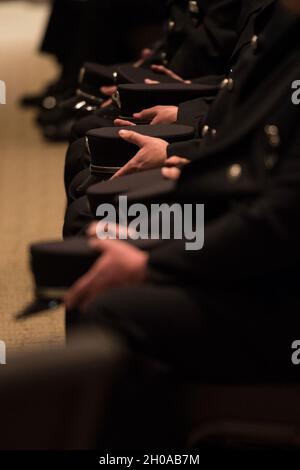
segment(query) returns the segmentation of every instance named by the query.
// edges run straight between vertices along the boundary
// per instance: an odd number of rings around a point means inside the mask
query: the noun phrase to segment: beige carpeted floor
[[[49,58],[38,55],[37,50],[47,16],[47,5],[27,3],[20,1],[8,2],[1,0],[0,5],[0,80],[6,81],[7,91],[7,104],[0,106],[0,288],[0,339],[7,342],[8,354],[12,351],[20,351],[24,348],[64,341],[64,318],[62,310],[20,323],[14,321],[14,314],[27,302],[31,299],[31,279],[28,267],[27,247],[30,242],[60,237],[64,209],[63,176],[63,166],[65,145],[55,145],[44,142],[33,122],[34,114],[30,111],[21,110],[17,104],[18,97],[26,92],[38,90],[47,80],[55,75],[55,65]]]

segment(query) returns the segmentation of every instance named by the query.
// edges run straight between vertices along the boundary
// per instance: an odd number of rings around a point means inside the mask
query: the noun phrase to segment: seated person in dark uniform
[[[232,112],[217,136],[205,140],[193,162],[183,168],[171,200],[182,204],[189,202],[205,204],[205,243],[202,250],[186,251],[184,239],[166,241],[148,254],[119,240],[91,240],[92,245],[103,254],[90,271],[73,286],[66,298],[67,308],[81,310],[80,323],[98,325],[115,331],[124,336],[134,350],[154,357],[178,373],[191,375],[201,380],[296,379],[299,374],[290,362],[290,347],[300,323],[298,312],[300,299],[298,283],[300,254],[299,248],[300,172],[300,107],[293,104],[291,84],[300,76],[299,56],[300,38],[300,0],[284,2],[295,6],[298,12],[292,12],[280,3],[267,30],[258,55],[253,55],[244,84],[236,90]],[[270,353],[270,342],[275,346]]]
[[[209,75],[220,77],[226,72],[228,63],[237,40],[240,16],[243,0],[220,0],[196,1],[172,0],[170,4],[169,32],[159,49],[144,62],[143,67],[148,67],[160,64],[166,67],[160,67],[157,77],[158,81],[162,73],[171,73],[172,77],[176,75],[180,79],[196,79]],[[113,124],[113,118],[117,116],[116,109],[109,106],[97,111],[92,115],[80,119],[73,128],[71,142],[84,136],[87,131],[94,128],[111,125]],[[108,96],[112,94],[115,88],[108,86]],[[249,0],[254,3],[259,0]]]
[[[224,84],[217,97],[211,106],[208,112],[203,111],[203,99],[183,103],[179,108],[177,123],[190,125],[196,128],[198,138],[191,141],[170,145],[157,139],[144,139],[140,136],[131,132],[123,132],[122,137],[126,140],[134,143],[141,148],[137,155],[115,174],[114,178],[138,171],[150,169],[164,165],[166,160],[170,166],[175,160],[166,157],[184,157],[184,161],[179,159],[179,165],[189,160],[197,158],[202,146],[211,141],[220,131],[231,117],[235,103],[236,96],[243,87],[251,93],[255,92],[250,81],[246,82],[253,57],[259,60],[262,50],[260,46],[263,42],[263,31],[272,18],[276,1],[267,1],[265,6],[255,18],[255,26],[258,22],[260,26],[260,35],[254,35],[255,41],[249,41],[249,47],[243,48],[235,66],[228,78],[224,80]],[[75,177],[70,186],[69,195],[70,206],[67,210],[64,231],[64,236],[75,235],[85,229],[92,216],[88,210],[85,198],[81,197],[76,201],[72,203],[77,193],[73,190],[87,178],[88,169],[81,172]],[[81,165],[89,167],[89,156],[84,152],[78,155],[78,160],[67,161],[66,187],[68,185],[67,177]],[[267,75],[266,70],[262,67],[256,77],[257,83],[263,83]]]
[[[104,2],[97,0],[54,0],[52,3],[51,12],[44,37],[40,48],[41,52],[53,55],[61,68],[61,73],[58,80],[45,89],[41,94],[34,96],[25,96],[20,103],[26,106],[42,106],[46,102],[48,107],[54,100],[44,100],[48,97],[56,98],[58,101],[74,94],[77,87],[79,71],[85,61],[100,62],[104,64],[111,64],[135,60],[138,52],[137,48],[139,44],[136,32],[142,28],[147,29],[148,25],[160,24],[166,19],[166,6],[164,0],[145,0],[142,4],[137,0],[112,0],[108,2]],[[136,14],[127,14],[134,9]]]
[[[235,47],[226,68],[226,75],[229,79],[233,74],[237,80],[244,69],[238,64],[245,49],[249,47],[257,47],[257,42],[261,41],[259,37],[270,17],[276,0],[254,0],[253,2],[242,2],[242,13],[240,23],[240,33]],[[163,124],[176,122],[195,126],[197,133],[200,129],[199,116],[202,115],[203,119],[202,127],[205,123],[205,117],[212,102],[201,98],[200,100],[189,103],[183,104],[179,108],[179,112],[177,107],[158,107],[149,110],[145,110],[135,117],[139,119],[151,118],[153,124]],[[65,185],[67,194],[68,194],[70,183],[79,171],[89,167],[90,162],[90,158],[86,150],[85,139],[80,139],[70,146],[66,155],[65,174]],[[217,108],[219,114],[217,120],[219,121],[225,118],[226,114],[223,104]],[[94,117],[83,119],[87,124],[94,122],[95,127],[98,121],[95,115]],[[130,124],[116,119],[115,124],[119,125]],[[222,82],[222,77],[220,76],[218,81]],[[216,112],[214,112],[214,121],[216,116]],[[256,38],[256,42],[252,39]]]

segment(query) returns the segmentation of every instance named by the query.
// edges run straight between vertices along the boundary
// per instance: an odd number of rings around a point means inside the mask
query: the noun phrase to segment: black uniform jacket
[[[247,76],[247,86],[242,87],[235,99],[235,113],[216,137],[207,139],[196,160],[185,168],[178,183],[174,200],[182,202],[205,203],[205,245],[201,251],[185,251],[185,241],[167,241],[150,255],[150,265],[151,277],[186,286],[205,285],[217,285],[235,290],[244,289],[252,296],[263,292],[264,299],[274,298],[280,293],[289,293],[283,296],[286,303],[293,299],[299,301],[300,225],[299,221],[300,205],[300,107],[292,103],[292,82],[300,78],[300,19],[279,6],[263,44],[260,58],[253,56],[252,67]],[[259,69],[265,71],[265,80],[261,83]]]
[[[201,98],[186,102],[180,104],[178,114],[178,122],[194,126],[197,132],[201,135],[204,125],[208,126],[210,130],[217,130],[223,123],[230,111],[233,96],[239,89],[243,82],[243,78],[248,74],[248,66],[247,62],[249,58],[248,49],[251,48],[253,53],[258,55],[261,51],[260,47],[263,34],[268,24],[272,18],[277,0],[257,0],[243,5],[243,14],[240,23],[240,37],[228,64],[227,74],[223,77],[214,77],[219,79],[220,91],[213,103],[209,100]],[[234,86],[225,87],[222,80],[226,78],[233,80]],[[192,152],[189,158],[193,158],[194,153]]]
[[[180,75],[187,79],[191,79],[205,75],[216,75],[223,74],[226,68],[229,59],[235,47],[238,38],[239,22],[243,0],[197,0],[197,2],[188,2],[197,5],[198,16],[197,23],[190,20],[185,22],[184,27],[185,38],[181,44],[173,55],[167,52],[168,67]],[[175,29],[177,24],[175,20],[171,25]],[[200,59],[195,60],[196,56]],[[251,3],[252,0],[247,1]]]

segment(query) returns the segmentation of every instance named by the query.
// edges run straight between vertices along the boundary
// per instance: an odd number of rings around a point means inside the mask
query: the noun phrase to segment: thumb
[[[161,83],[160,82],[156,80],[151,80],[153,79],[146,78],[145,80],[145,84],[149,85],[153,85]]]
[[[116,240],[107,238],[107,239],[94,238],[89,241],[89,245],[92,249],[101,253],[103,253],[111,249],[116,246]]]
[[[145,109],[139,112],[134,114],[133,117],[137,119],[152,119],[156,116],[157,112],[157,108],[155,107],[151,108]]]
[[[133,173],[136,170],[130,159],[129,162],[128,162],[115,173],[111,178],[111,180]]]
[[[128,142],[136,145],[141,148],[146,144],[149,138],[148,137],[133,131],[121,130],[119,133],[120,137],[124,140]]]
[[[100,89],[101,93],[107,96],[111,96],[116,90],[116,86],[102,86]]]
[[[163,65],[153,64],[152,63],[151,68],[152,70],[165,73],[166,69]]]
[[[118,118],[117,120],[116,118],[114,122],[115,126],[119,127],[130,126],[135,126],[135,124],[133,122],[121,119]]]
[[[190,162],[188,159],[176,156],[172,156],[166,160],[165,165],[166,167],[179,166],[184,166],[190,163]]]
[[[170,168],[165,167],[161,169],[161,172],[164,178],[171,180],[176,181],[178,180],[181,174],[181,172],[178,168],[174,167]]]

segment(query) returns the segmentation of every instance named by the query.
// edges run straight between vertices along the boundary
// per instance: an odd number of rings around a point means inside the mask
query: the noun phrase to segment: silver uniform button
[[[207,136],[208,135],[210,131],[210,127],[208,125],[204,125],[202,129],[202,136],[203,138]]]
[[[234,80],[231,78],[225,78],[221,83],[221,89],[225,89],[226,87],[230,92],[233,88],[234,86]]]
[[[251,46],[254,51],[256,51],[258,47],[258,37],[257,35],[253,35],[251,39]]]
[[[217,133],[217,130],[215,129],[211,129],[211,135],[212,137],[216,137]]]
[[[198,14],[199,13],[199,9],[197,1],[193,0],[190,0],[189,3],[189,9],[190,13],[194,14]]]
[[[228,170],[228,176],[230,180],[235,180],[239,179],[242,173],[242,168],[240,164],[234,164],[230,166]]]
[[[272,124],[270,125],[266,125],[264,129],[266,134],[269,135],[277,135],[279,134],[279,130],[277,126]]]
[[[168,63],[167,57],[167,53],[166,52],[162,52],[161,55],[161,59],[164,65],[167,65]]]
[[[278,127],[275,125],[266,125],[264,129],[266,135],[268,139],[268,144],[269,142],[270,146],[274,148],[278,148],[280,145],[281,141]]]
[[[169,31],[172,31],[173,30],[175,26],[175,22],[172,20],[171,19],[168,23],[168,27]]]
[[[48,96],[44,98],[43,103],[44,108],[50,110],[56,107],[57,103],[57,99],[53,96]]]

